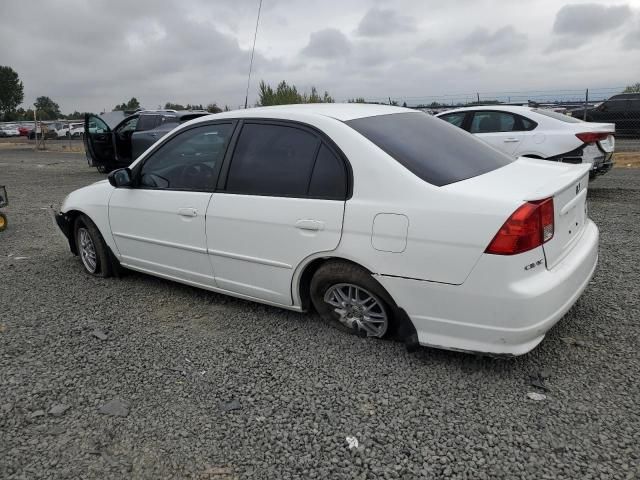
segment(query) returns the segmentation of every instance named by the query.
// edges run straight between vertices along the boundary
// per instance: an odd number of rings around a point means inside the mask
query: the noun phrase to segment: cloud
[[[518,52],[524,50],[528,44],[527,35],[517,32],[513,26],[505,26],[492,33],[485,28],[481,27],[477,28],[473,31],[459,43],[459,47],[462,49],[463,53],[478,53],[485,56],[499,56],[514,52]]]
[[[356,32],[358,35],[372,37],[389,35],[399,33],[412,32],[416,31],[416,22],[412,17],[401,15],[392,10],[372,8],[365,15],[360,22]]]
[[[302,50],[302,54],[312,57],[329,59],[330,58],[342,57],[348,55],[351,49],[351,45],[347,37],[339,30],[332,28],[326,29],[311,33],[308,45]]]
[[[632,11],[628,5],[622,5],[606,6],[598,4],[585,3],[587,4],[576,4],[566,5],[561,8],[556,15],[555,21],[553,25],[553,33],[561,35],[571,35],[579,37],[593,36],[608,31],[616,29],[623,25],[632,15]]]
[[[638,18],[632,28],[628,32],[622,39],[622,44],[623,48],[627,50],[631,50],[640,49],[640,15],[638,15]]]

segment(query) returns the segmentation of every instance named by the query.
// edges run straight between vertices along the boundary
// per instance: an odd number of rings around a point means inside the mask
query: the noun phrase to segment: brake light
[[[604,132],[586,132],[582,133],[579,133],[575,136],[585,143],[592,143],[600,141],[606,140],[610,133]]]
[[[541,245],[553,238],[554,232],[554,209],[553,198],[548,198],[543,200],[528,202],[518,208],[502,226],[485,251],[485,253],[500,255],[513,255],[528,251]]]

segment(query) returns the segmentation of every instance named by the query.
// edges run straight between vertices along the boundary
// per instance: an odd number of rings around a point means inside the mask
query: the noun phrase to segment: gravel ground
[[[10,189],[9,229],[0,235],[0,479],[70,478],[195,478],[199,479],[274,478],[470,478],[637,478],[640,474],[640,402],[638,341],[640,330],[640,169],[617,169],[590,184],[590,214],[601,228],[601,261],[596,276],[578,303],[531,354],[507,361],[424,348],[409,354],[403,345],[387,341],[368,341],[329,329],[314,316],[298,314],[230,298],[135,273],[120,279],[96,279],[85,275],[54,227],[46,208],[59,203],[69,191],[103,177],[85,166],[83,155],[0,149],[0,181]],[[531,400],[527,393],[546,393],[546,400]],[[350,448],[346,437],[356,437],[359,447]]]

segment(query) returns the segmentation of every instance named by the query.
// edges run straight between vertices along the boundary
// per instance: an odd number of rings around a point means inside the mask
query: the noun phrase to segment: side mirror
[[[108,180],[111,185],[117,188],[131,186],[132,182],[131,177],[131,172],[129,168],[124,168],[115,170],[108,175]]]

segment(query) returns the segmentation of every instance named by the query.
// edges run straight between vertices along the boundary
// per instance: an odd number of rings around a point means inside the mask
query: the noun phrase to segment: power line
[[[244,107],[246,110],[248,103],[248,91],[249,91],[251,75],[255,49],[257,34],[259,24],[261,8],[262,4],[262,0],[259,0],[259,4],[258,13],[256,21],[256,25],[255,29],[253,42],[253,46],[251,54],[249,70],[247,83],[245,101]]]

